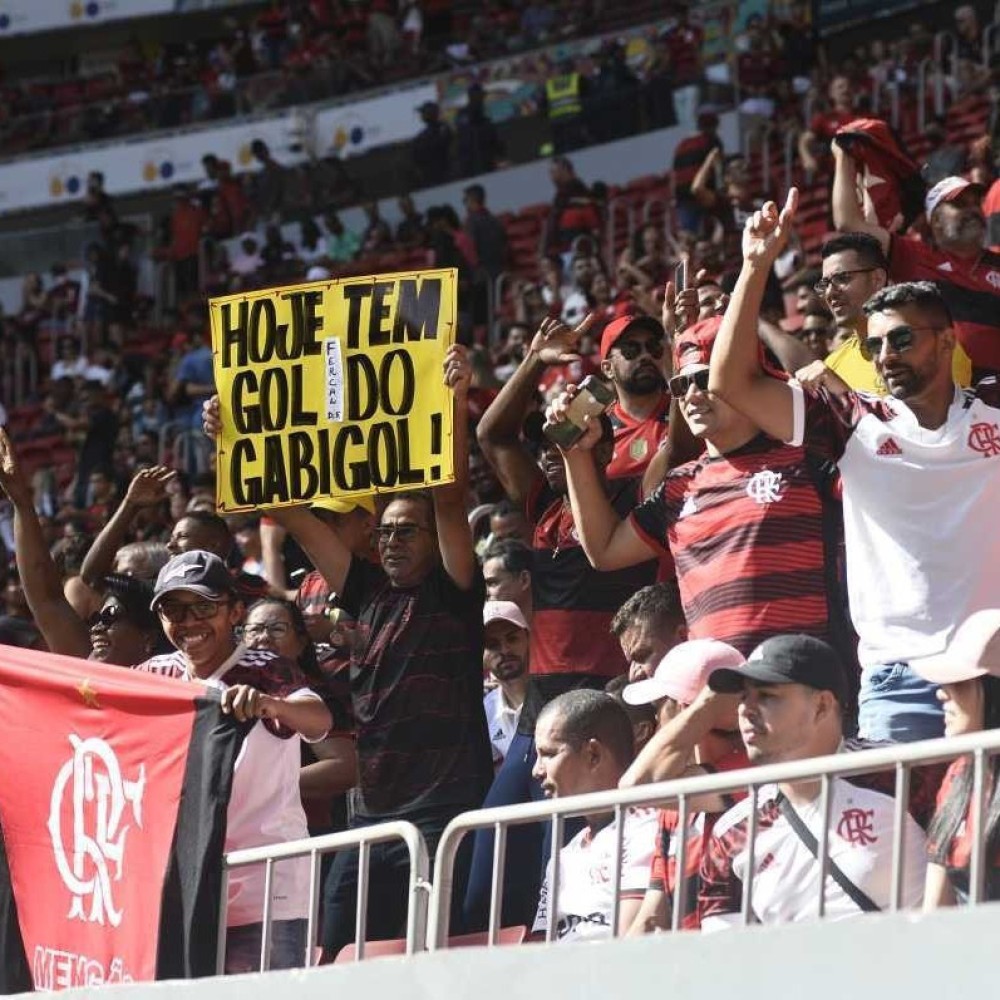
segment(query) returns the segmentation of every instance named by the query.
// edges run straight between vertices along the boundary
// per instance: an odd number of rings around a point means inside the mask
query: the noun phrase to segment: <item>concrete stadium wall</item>
[[[71,990],[63,996],[144,1000],[328,1000],[335,996],[396,1000],[563,1000],[645,1000],[658,996],[681,1000],[729,996],[747,1000],[836,1000],[855,997],[919,1000],[958,1000],[997,994],[993,949],[1000,936],[1000,904],[975,909],[947,910],[930,915],[880,915],[846,922],[752,929],[711,935],[667,935],[628,941],[557,946],[530,945],[492,950],[468,949],[404,958],[384,958],[351,965],[223,979]]]

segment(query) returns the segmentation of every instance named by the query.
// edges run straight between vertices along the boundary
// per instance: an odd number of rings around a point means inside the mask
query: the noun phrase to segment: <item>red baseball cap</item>
[[[684,368],[696,365],[701,366],[708,366],[716,337],[721,326],[722,316],[715,316],[697,322],[686,328],[676,339],[673,352],[673,364],[675,372],[680,373]]]
[[[634,329],[644,329],[662,338],[665,336],[664,330],[659,321],[652,317],[644,314],[630,314],[615,319],[605,327],[601,337],[600,346],[600,359],[605,361],[613,345],[623,336]]]

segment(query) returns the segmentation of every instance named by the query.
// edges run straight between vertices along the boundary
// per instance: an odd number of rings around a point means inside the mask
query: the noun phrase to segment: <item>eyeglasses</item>
[[[98,625],[102,625],[105,629],[109,629],[120,621],[127,620],[129,616],[125,609],[120,605],[115,604],[103,607],[97,612],[91,615],[87,620],[87,625],[88,629],[92,629]]]
[[[430,529],[420,525],[404,522],[380,525],[373,530],[379,544],[388,544],[394,537],[405,544],[414,541],[420,531],[429,531]]]
[[[878,358],[882,352],[883,344],[887,343],[893,353],[901,353],[911,348],[916,340],[915,333],[920,330],[932,330],[936,331],[940,329],[929,325],[922,326],[900,326],[892,329],[883,337],[867,337],[861,343],[865,355],[869,358]]]
[[[178,624],[184,622],[190,613],[194,620],[199,621],[208,620],[215,616],[221,607],[228,606],[229,602],[216,602],[208,600],[201,600],[190,603],[174,602],[162,602],[157,607],[157,612],[160,617],[173,624]]]
[[[866,268],[841,271],[820,279],[813,287],[815,292],[820,295],[824,295],[829,287],[833,286],[839,290],[846,288],[850,283],[853,276],[857,274],[868,273],[872,271],[882,269],[877,267]]]
[[[643,341],[627,340],[615,344],[614,347],[626,361],[636,360],[644,351],[651,357],[657,359],[662,357],[664,350],[664,345],[661,339],[651,339]]]
[[[705,393],[708,389],[709,375],[709,369],[705,368],[688,375],[676,375],[670,378],[668,385],[671,395],[676,399],[681,399],[685,397],[692,384],[700,391]]]
[[[273,623],[266,623],[244,626],[242,633],[244,638],[252,640],[264,637],[265,635],[269,638],[276,639],[282,638],[289,634],[291,630],[291,624],[284,622],[275,622]]]

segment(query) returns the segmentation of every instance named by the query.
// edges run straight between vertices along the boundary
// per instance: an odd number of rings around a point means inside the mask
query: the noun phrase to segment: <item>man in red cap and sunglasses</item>
[[[766,637],[793,630],[828,639],[848,651],[845,607],[836,574],[840,513],[832,471],[813,462],[801,448],[782,444],[763,434],[758,426],[708,390],[709,366],[720,317],[696,323],[677,336],[670,390],[691,433],[707,447],[702,457],[669,471],[661,484],[626,519],[618,516],[603,492],[591,450],[601,435],[595,421],[574,448],[563,453],[574,523],[590,563],[600,570],[616,570],[669,550],[675,561],[681,597],[691,638],[713,638],[731,644],[745,655]],[[551,403],[548,420],[562,420],[573,393],[573,386]]]
[[[647,315],[627,315],[615,319],[604,328],[600,343],[601,372],[615,387],[618,398],[608,412],[614,432],[614,452],[606,471],[607,479],[637,478],[642,476],[667,432],[669,401],[663,370],[663,358],[666,346],[663,326],[654,318]]]

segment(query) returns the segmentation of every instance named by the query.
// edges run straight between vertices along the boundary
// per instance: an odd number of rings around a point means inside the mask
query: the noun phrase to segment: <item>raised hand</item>
[[[577,395],[578,387],[574,384],[570,383],[554,397],[546,408],[545,414],[546,424],[558,424],[568,420],[567,412],[573,399]],[[588,414],[584,419],[584,431],[581,437],[574,443],[573,448],[585,451],[592,450],[599,441],[603,432],[600,419],[592,419]]]
[[[5,429],[0,426],[0,487],[14,505],[26,502],[31,504],[31,490],[18,461],[10,439]]]
[[[530,349],[545,365],[565,364],[580,360],[577,350],[580,338],[593,325],[595,318],[594,314],[588,314],[575,328],[571,328],[560,320],[550,318],[543,321],[531,342]]]
[[[784,206],[780,211],[775,203],[770,201],[748,218],[744,230],[742,241],[743,256],[745,261],[769,265],[773,263],[788,243],[798,205],[799,193],[797,188],[791,187]]]
[[[203,429],[205,434],[210,437],[215,438],[221,434],[222,428],[220,398],[217,393],[203,403],[202,408]]]
[[[472,371],[467,348],[460,344],[452,344],[448,349],[443,363],[444,375],[444,382],[454,393],[457,398],[462,399],[466,397],[471,385]]]
[[[126,493],[125,502],[133,506],[140,507],[151,506],[168,499],[166,486],[169,481],[176,477],[176,471],[167,467],[159,466],[153,466],[148,468],[140,470],[133,478]]]

